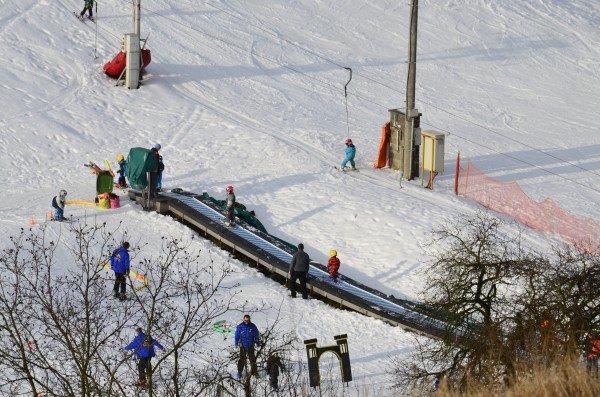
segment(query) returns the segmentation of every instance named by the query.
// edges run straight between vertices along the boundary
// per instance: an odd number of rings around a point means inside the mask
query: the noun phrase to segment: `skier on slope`
[[[130,270],[130,259],[128,250],[130,246],[128,242],[124,242],[121,246],[113,251],[110,260],[111,268],[115,274],[115,281],[113,291],[114,297],[122,300],[126,300],[126,278]]]
[[[80,20],[83,20],[84,15],[87,10],[88,12],[88,18],[91,20],[93,20],[93,11],[92,11],[94,0],[84,0],[84,7],[79,16]]]
[[[338,257],[337,259],[337,251],[333,249],[332,248],[329,255],[330,257],[327,264],[329,275],[333,282],[337,282],[338,281],[339,273],[340,261]]]
[[[119,168],[118,172],[119,176],[117,186],[119,188],[126,188],[127,186],[126,178],[127,168],[127,163],[125,159],[123,154],[118,154],[117,157],[117,162],[119,166]]]
[[[150,364],[151,358],[156,356],[155,347],[164,351],[164,347],[150,336],[146,335],[141,327],[136,328],[137,335],[131,343],[124,347],[124,350],[134,350],[135,353],[138,359],[138,365],[137,365],[139,377],[139,381],[135,383],[135,386],[144,387],[148,384],[147,376],[150,375],[151,369]]]
[[[346,165],[349,161],[352,166],[348,169],[355,170],[356,170],[354,158],[356,153],[356,149],[351,139],[349,137],[345,142],[346,146],[345,153],[345,157],[342,162],[341,165],[340,169],[342,170],[346,169]]]
[[[226,226],[235,226],[235,222],[234,209],[236,201],[236,197],[234,193],[234,187],[230,185],[226,187],[227,196],[226,197],[226,209],[227,213],[225,218],[225,222],[224,222]]]
[[[59,192],[58,196],[54,196],[51,204],[54,209],[54,215],[53,220],[58,221],[62,221],[67,219],[64,216],[64,209],[66,202],[67,191],[63,189]]]
[[[237,326],[234,336],[234,346],[239,349],[240,356],[237,365],[237,378],[240,379],[242,375],[244,368],[246,365],[246,360],[249,359],[251,367],[251,374],[258,376],[256,361],[255,346],[260,346],[260,335],[258,329],[255,324],[251,322],[250,315],[246,314],[243,317],[243,322]]]

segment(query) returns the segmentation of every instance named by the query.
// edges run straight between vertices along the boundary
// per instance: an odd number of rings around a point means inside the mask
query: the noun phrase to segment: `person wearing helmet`
[[[329,254],[330,257],[328,261],[328,266],[327,264],[329,275],[333,282],[337,282],[338,281],[340,262],[339,258],[337,258],[337,251],[333,249],[332,249]]]
[[[126,277],[129,273],[130,269],[130,258],[128,250],[131,245],[125,241],[121,246],[114,250],[110,258],[111,269],[114,271],[115,277],[113,292],[114,297],[122,300],[126,300]]]
[[[233,186],[230,185],[226,187],[227,196],[226,197],[226,211],[227,211],[225,219],[225,226],[235,226],[234,210],[236,199]]]
[[[123,154],[118,154],[117,157],[117,162],[119,166],[118,174],[119,174],[117,185],[118,188],[124,188],[128,187],[126,182],[127,164]]]
[[[356,170],[354,158],[356,153],[356,149],[351,139],[349,137],[345,142],[346,146],[345,153],[345,157],[341,164],[340,168],[342,171],[346,169],[346,165],[349,161],[351,165],[352,166],[348,169],[355,170]]]
[[[67,219],[64,216],[64,209],[66,202],[66,198],[67,194],[66,190],[60,190],[58,196],[54,196],[51,204],[54,210],[54,215],[53,220],[58,221],[62,221]]]

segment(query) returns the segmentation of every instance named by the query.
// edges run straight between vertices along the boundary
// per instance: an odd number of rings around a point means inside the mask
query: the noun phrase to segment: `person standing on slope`
[[[226,226],[231,226],[231,227],[235,226],[235,222],[234,209],[236,201],[236,197],[234,193],[234,187],[230,185],[226,187],[227,196],[226,197],[226,213],[225,222],[224,222]]]
[[[345,142],[346,146],[345,152],[345,156],[341,164],[340,170],[341,168],[342,172],[345,168],[346,170],[346,165],[349,161],[351,165],[352,166],[348,169],[355,170],[356,170],[354,158],[355,158],[356,150],[355,146],[354,146],[352,141],[349,137]]]
[[[119,166],[118,174],[119,174],[117,185],[118,188],[126,188],[127,186],[126,178],[127,170],[127,163],[125,159],[123,154],[118,154],[117,157],[117,162]]]
[[[236,328],[234,336],[234,346],[239,349],[240,356],[237,365],[237,378],[240,379],[242,375],[244,368],[246,365],[246,360],[249,359],[251,366],[251,375],[258,375],[256,361],[256,356],[254,347],[260,345],[260,334],[255,324],[251,322],[250,316],[247,313],[243,318],[243,322],[239,324]]]
[[[84,0],[84,8],[81,12],[80,15],[80,20],[83,20],[84,15],[87,10],[88,12],[88,18],[91,20],[93,20],[93,11],[92,11],[94,0]]]
[[[58,196],[54,196],[51,204],[54,210],[54,214],[53,221],[63,221],[67,219],[64,216],[64,209],[66,202],[67,191],[63,189],[59,192]]]
[[[156,169],[150,170],[150,181],[148,181],[149,197],[157,197],[158,177],[162,178],[162,174],[161,167],[162,159],[159,153],[161,146],[158,142],[150,150],[152,155],[156,156],[156,162],[157,166]]]
[[[304,245],[300,243],[297,251],[293,256],[290,265],[288,275],[290,279],[291,285],[290,284],[291,297],[296,298],[296,280],[300,280],[301,291],[303,299],[308,299],[308,296],[306,284],[310,261],[309,255],[304,252]]]
[[[126,300],[126,280],[130,270],[130,259],[128,251],[130,245],[128,242],[124,242],[121,246],[113,251],[110,260],[111,268],[115,274],[115,281],[113,291],[114,297],[122,300]]]
[[[149,383],[148,377],[152,372],[150,364],[151,358],[156,356],[155,347],[161,350],[165,349],[160,343],[144,333],[142,327],[136,328],[137,335],[131,343],[124,347],[124,350],[134,350],[135,353],[138,359],[138,365],[137,365],[139,377],[139,381],[135,383],[135,386],[144,387]]]
[[[330,257],[328,261],[328,266],[327,264],[329,275],[333,282],[337,282],[338,281],[339,273],[340,261],[338,257],[337,259],[337,251],[333,249],[332,248],[329,255]]]

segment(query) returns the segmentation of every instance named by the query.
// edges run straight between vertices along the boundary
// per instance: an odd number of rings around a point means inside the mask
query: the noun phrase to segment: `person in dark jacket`
[[[157,197],[157,192],[159,176],[162,180],[162,172],[161,167],[164,169],[164,164],[161,166],[162,162],[162,157],[159,152],[162,146],[157,142],[150,150],[153,155],[156,156],[157,168],[150,171],[150,181],[148,181],[148,185],[149,193],[150,197]]]
[[[84,8],[81,12],[79,17],[82,21],[86,11],[88,11],[88,18],[91,20],[93,20],[93,11],[92,11],[94,0],[84,0]]]
[[[278,391],[278,379],[280,371],[286,371],[279,356],[276,352],[272,352],[269,356],[267,360],[266,366],[266,370],[269,376],[270,384],[271,388],[275,391]]]
[[[304,251],[304,245],[300,242],[297,252],[293,256],[290,265],[288,275],[290,279],[291,285],[290,284],[291,295],[294,299],[296,296],[296,280],[300,280],[301,291],[303,299],[308,299],[308,296],[306,284],[310,260],[309,256]]]
[[[150,336],[146,335],[141,327],[136,328],[137,335],[131,343],[124,347],[124,350],[133,350],[138,360],[138,366],[139,380],[136,384],[136,386],[146,387],[147,377],[151,372],[150,364],[151,358],[156,356],[155,347],[164,351],[164,347]]]
[[[113,291],[114,297],[122,300],[126,299],[126,277],[129,273],[130,269],[130,259],[128,251],[130,245],[128,242],[124,242],[121,246],[113,251],[110,260],[111,268],[115,274],[115,281]]]
[[[53,197],[51,204],[54,210],[54,215],[53,220],[58,221],[62,221],[67,219],[64,216],[64,208],[66,204],[66,200],[67,192],[66,190],[60,190],[59,195]]]
[[[158,192],[162,191],[162,180],[164,168],[163,157],[159,153],[158,160],[158,166],[157,185],[157,190]]]
[[[239,324],[236,328],[234,336],[234,341],[235,347],[239,349],[240,356],[237,365],[238,374],[238,379],[242,377],[243,370],[246,365],[246,360],[249,359],[251,366],[251,375],[257,375],[256,356],[254,347],[260,345],[260,335],[256,325],[251,322],[250,316],[247,313],[243,318],[243,322]]]
[[[234,210],[236,201],[236,197],[234,193],[234,187],[230,185],[226,187],[227,196],[226,197],[226,208],[227,214],[226,212],[225,222],[224,222],[226,226],[235,226],[235,221]]]

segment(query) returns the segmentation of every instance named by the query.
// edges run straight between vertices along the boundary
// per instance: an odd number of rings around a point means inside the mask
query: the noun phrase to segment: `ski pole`
[[[347,70],[350,72],[349,81],[345,84],[344,89],[345,97],[346,117],[347,134],[347,138],[351,137],[350,136],[349,131],[348,111],[347,91],[347,87],[350,82],[352,79],[352,69],[348,67],[343,68]]]

